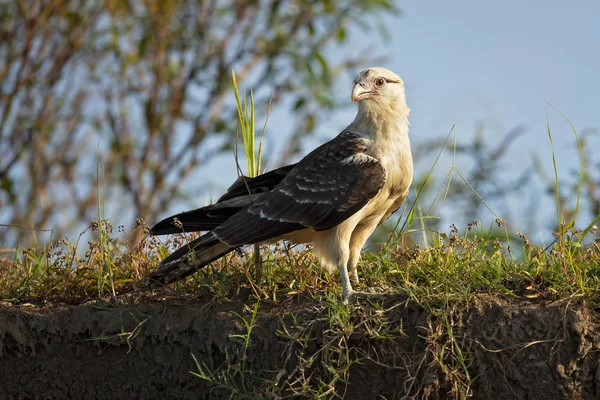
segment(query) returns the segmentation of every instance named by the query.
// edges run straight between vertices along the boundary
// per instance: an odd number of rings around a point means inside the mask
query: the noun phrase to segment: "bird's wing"
[[[252,194],[264,193],[271,190],[284,179],[297,164],[292,164],[290,165],[284,166],[252,178],[243,175],[237,178],[237,179],[217,201],[220,202],[241,196]]]
[[[213,234],[222,242],[232,246],[244,245],[272,239],[294,231],[306,228],[317,230],[325,230],[333,227],[344,221],[363,207],[380,191],[386,181],[386,172],[378,160],[365,154],[369,144],[369,140],[357,134],[345,131],[329,142],[316,149],[299,162],[275,188],[213,230]]]
[[[161,235],[188,232],[192,232],[212,230],[227,220],[242,209],[249,206],[265,193],[271,191],[293,168],[296,164],[292,164],[271,171],[253,178],[241,176],[231,185],[223,196],[214,204],[171,216],[160,221],[151,228],[150,235]]]

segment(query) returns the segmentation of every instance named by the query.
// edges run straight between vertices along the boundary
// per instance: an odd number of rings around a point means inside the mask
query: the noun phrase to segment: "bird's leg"
[[[359,284],[359,280],[357,267],[360,257],[360,250],[363,244],[356,240],[354,240],[350,243],[356,247],[352,247],[349,256],[349,262],[348,260],[350,278],[353,284],[356,286]]]
[[[348,302],[354,298],[358,297],[369,298],[385,298],[385,294],[381,293],[365,292],[355,291],[351,284],[351,280],[358,283],[358,278],[356,268],[356,263],[352,271],[352,275],[349,275],[347,267],[343,263],[339,263],[339,268],[342,286],[342,298],[343,304],[348,304]]]
[[[355,286],[359,284],[359,280],[357,267],[360,257],[361,250],[366,242],[377,226],[377,218],[370,223],[371,224],[365,225],[359,224],[353,232],[351,238],[349,249],[349,261],[348,261],[350,277]]]
[[[340,274],[342,286],[342,300],[345,305],[352,297],[355,292],[354,291],[351,284],[346,264],[340,263],[338,267]]]
[[[350,278],[352,282],[355,286],[359,284],[359,280],[357,268],[357,262],[353,262],[355,263],[351,263],[351,265],[349,269]]]

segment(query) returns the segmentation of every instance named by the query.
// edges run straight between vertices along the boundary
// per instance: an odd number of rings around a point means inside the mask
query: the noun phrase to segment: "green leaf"
[[[346,29],[342,27],[340,27],[336,33],[336,40],[340,43],[344,42],[346,38]]]
[[[2,181],[0,185],[0,188],[4,191],[12,198],[14,197],[14,193],[13,189],[14,183],[12,179],[8,177],[5,177]]]
[[[303,106],[306,102],[306,99],[302,97],[300,97],[296,102],[293,108],[295,111],[303,107]]]
[[[140,57],[143,57],[146,53],[148,46],[150,38],[150,36],[149,32],[145,31],[143,36],[140,41],[138,45],[138,52]]]

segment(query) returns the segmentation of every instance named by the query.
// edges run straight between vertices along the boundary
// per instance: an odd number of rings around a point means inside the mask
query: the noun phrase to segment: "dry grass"
[[[408,234],[393,238],[376,253],[365,252],[360,267],[363,286],[378,286],[391,293],[404,293],[423,304],[443,298],[461,300],[479,292],[496,293],[519,297],[547,299],[575,295],[581,295],[596,303],[600,298],[600,251],[597,228],[587,230],[587,241],[581,241],[583,231],[568,230],[547,248],[535,246],[523,234],[502,236],[497,233],[505,228],[485,229],[471,223],[461,232],[453,225],[448,233],[426,232],[431,247],[421,249]],[[18,250],[11,258],[3,258],[0,264],[0,299],[11,302],[55,301],[73,304],[135,292],[134,283],[153,270],[170,251],[191,239],[193,235],[176,235],[163,242],[147,234],[135,249],[128,249],[127,239],[121,228],[114,231],[110,222],[104,220],[92,224],[76,241],[62,240],[45,244],[43,250],[29,249]],[[200,295],[220,298],[234,295],[244,288],[249,289],[260,299],[279,301],[300,294],[309,294],[317,299],[329,292],[338,294],[337,278],[322,272],[309,249],[301,248],[293,249],[283,243],[263,249],[264,281],[259,285],[253,282],[253,255],[241,249],[214,263],[190,278],[163,290],[173,295]],[[140,220],[140,229],[147,229]]]

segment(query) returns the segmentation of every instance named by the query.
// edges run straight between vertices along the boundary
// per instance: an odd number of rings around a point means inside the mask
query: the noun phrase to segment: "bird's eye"
[[[385,84],[385,79],[380,77],[376,79],[375,82],[376,87],[383,87]]]

